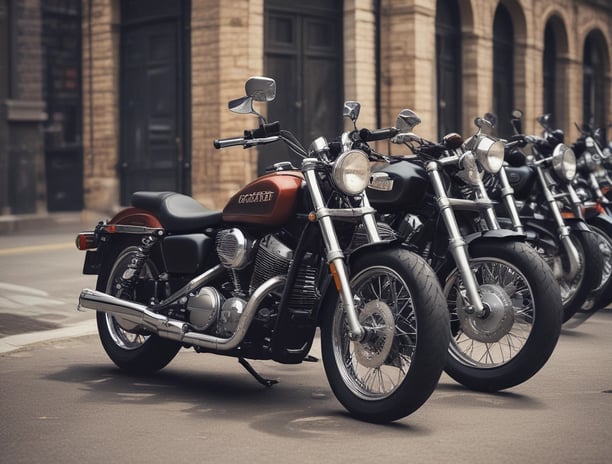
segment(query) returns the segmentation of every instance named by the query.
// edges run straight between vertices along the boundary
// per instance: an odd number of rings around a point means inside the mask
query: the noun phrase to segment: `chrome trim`
[[[79,310],[89,309],[109,313],[130,321],[147,328],[162,337],[208,349],[226,351],[236,348],[242,341],[252,321],[258,307],[265,297],[276,287],[284,287],[286,280],[285,276],[276,276],[265,282],[255,290],[248,301],[240,319],[236,330],[230,338],[221,338],[192,331],[188,323],[170,318],[152,311],[151,307],[117,298],[99,291],[84,289],[79,298]]]
[[[439,168],[437,162],[431,162],[427,164],[426,169],[431,181],[436,196],[436,200],[441,214],[447,229],[449,237],[449,250],[454,259],[458,269],[463,279],[471,306],[467,311],[473,311],[476,316],[484,316],[485,312],[484,307],[479,291],[479,287],[473,274],[469,262],[469,257],[466,243],[462,235],[455,217],[451,202],[444,189],[444,185],[439,172]]]
[[[306,183],[310,193],[317,218],[320,225],[322,238],[324,242],[328,264],[333,264],[336,270],[338,280],[340,284],[340,289],[343,308],[347,317],[350,337],[354,340],[361,340],[365,334],[365,330],[359,321],[354,303],[343,253],[336,235],[332,220],[325,205],[324,199],[318,183],[318,179],[315,170],[318,164],[317,160],[311,158],[303,159],[302,165],[302,169]]]

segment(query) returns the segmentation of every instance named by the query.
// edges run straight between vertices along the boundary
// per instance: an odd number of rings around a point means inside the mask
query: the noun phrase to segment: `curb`
[[[14,335],[0,339],[0,354],[6,354],[37,343],[60,339],[73,338],[88,335],[92,335],[97,333],[97,328],[95,319],[91,319],[71,326],[58,329]]]

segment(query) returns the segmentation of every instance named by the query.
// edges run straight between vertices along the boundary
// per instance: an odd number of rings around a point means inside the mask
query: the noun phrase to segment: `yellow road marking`
[[[5,249],[0,249],[0,256],[5,255],[10,255],[30,253],[49,251],[69,249],[70,248],[76,249],[75,243],[58,243],[60,244],[55,244],[37,245],[17,247]]]

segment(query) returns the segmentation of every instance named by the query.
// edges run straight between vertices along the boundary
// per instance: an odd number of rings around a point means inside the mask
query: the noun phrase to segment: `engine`
[[[240,229],[233,228],[220,231],[216,239],[216,251],[223,266],[227,269],[232,288],[222,290],[225,294],[212,287],[204,287],[190,296],[187,302],[187,313],[190,324],[198,331],[215,333],[220,336],[229,337],[235,332],[241,316],[246,306],[250,294],[262,284],[273,277],[287,274],[294,252],[274,235],[268,235],[257,241],[245,235]],[[258,309],[256,319],[266,321],[275,315],[275,308],[266,305]]]

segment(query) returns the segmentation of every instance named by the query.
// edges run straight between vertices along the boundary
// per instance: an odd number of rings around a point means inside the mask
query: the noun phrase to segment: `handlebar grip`
[[[243,145],[245,140],[244,137],[234,137],[236,138],[219,139],[215,139],[213,142],[214,148],[219,149],[225,148],[227,147]]]
[[[359,135],[362,141],[366,142],[382,140],[391,138],[398,134],[399,130],[394,127],[390,127],[390,128],[374,130],[373,131],[364,128],[359,131]]]

